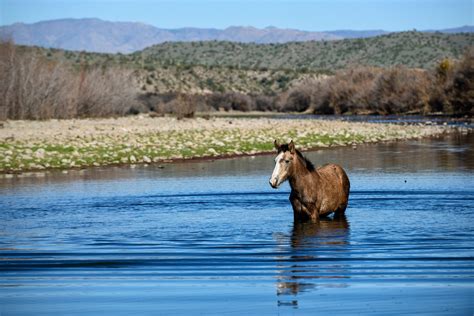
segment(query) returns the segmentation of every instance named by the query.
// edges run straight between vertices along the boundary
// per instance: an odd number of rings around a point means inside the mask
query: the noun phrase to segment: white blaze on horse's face
[[[271,177],[269,182],[272,187],[276,189],[282,183],[288,179],[290,167],[293,159],[289,152],[280,152],[275,159],[275,166]]]

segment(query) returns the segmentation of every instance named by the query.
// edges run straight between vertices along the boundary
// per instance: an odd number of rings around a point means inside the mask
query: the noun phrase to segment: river
[[[215,314],[220,315],[330,314],[334,315],[361,314],[394,315],[419,313],[429,315],[472,315],[474,308],[474,180],[474,134],[458,134],[439,138],[366,145],[309,152],[305,155],[317,165],[333,162],[343,165],[351,179],[351,192],[346,217],[340,220],[325,219],[318,224],[294,225],[287,184],[275,191],[267,184],[274,164],[272,155],[208,161],[129,167],[114,167],[27,174],[0,178],[0,315],[7,315],[131,315]]]

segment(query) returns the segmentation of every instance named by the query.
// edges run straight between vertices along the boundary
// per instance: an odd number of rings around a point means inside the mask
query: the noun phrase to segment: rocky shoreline
[[[60,120],[38,121],[6,121],[0,129],[0,173],[17,173],[49,169],[60,169],[83,168],[95,166],[163,163],[193,159],[208,159],[258,154],[272,151],[274,138],[284,142],[293,139],[301,150],[339,146],[354,146],[358,144],[411,139],[434,136],[457,131],[459,129],[447,126],[382,124],[321,120],[256,118],[200,118],[185,120],[179,120],[169,117],[152,118],[147,116],[135,116],[106,119]]]

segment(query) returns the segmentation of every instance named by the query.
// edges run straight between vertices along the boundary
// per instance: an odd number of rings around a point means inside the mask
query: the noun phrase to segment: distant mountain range
[[[112,53],[131,53],[159,43],[173,42],[208,41],[212,40],[249,43],[277,43],[319,41],[323,40],[328,41],[349,38],[366,38],[391,33],[383,30],[366,30],[362,31],[346,30],[315,32],[269,27],[262,29],[246,26],[233,26],[225,29],[199,28],[162,29],[147,24],[135,22],[113,22],[92,18],[84,19],[66,19],[46,21],[31,24],[17,23],[7,26],[0,26],[0,36],[11,38],[18,44],[81,51]],[[474,26],[465,26],[457,28],[440,30],[427,30],[426,32],[459,33],[461,32],[474,33]]]

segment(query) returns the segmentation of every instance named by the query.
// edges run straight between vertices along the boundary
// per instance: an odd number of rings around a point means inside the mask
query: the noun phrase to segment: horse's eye
[[[291,161],[289,160],[285,160],[285,164],[286,162],[287,164]]]

